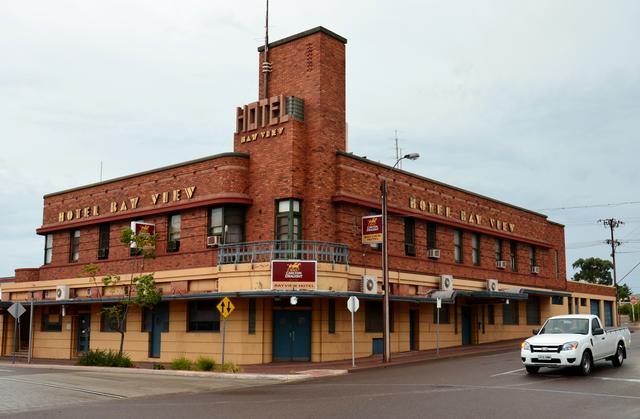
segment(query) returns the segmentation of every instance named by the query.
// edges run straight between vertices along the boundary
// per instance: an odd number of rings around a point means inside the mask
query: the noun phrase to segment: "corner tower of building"
[[[269,44],[267,57],[270,67],[266,92],[264,82],[265,46],[259,48],[259,70],[258,101],[236,108],[236,132],[234,138],[234,151],[250,154],[251,193],[254,198],[254,205],[249,211],[248,218],[258,221],[247,227],[247,237],[264,240],[273,238],[273,221],[278,201],[289,198],[300,201],[303,221],[302,239],[317,240],[335,237],[334,208],[331,199],[336,186],[336,151],[346,151],[345,86],[345,49],[346,39],[322,27],[318,27]],[[277,188],[267,187],[277,183]]]

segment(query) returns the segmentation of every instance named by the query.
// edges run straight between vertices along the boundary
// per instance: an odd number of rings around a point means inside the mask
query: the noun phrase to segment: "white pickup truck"
[[[578,367],[582,375],[590,374],[595,361],[604,359],[609,360],[617,367],[621,366],[627,355],[627,350],[630,345],[630,333],[628,328],[619,327],[603,329],[598,317],[594,315],[576,315],[555,316],[548,319],[540,330],[534,330],[534,335],[523,342],[521,346],[521,358],[529,374],[536,374],[540,367],[550,367],[554,368],[567,367]]]

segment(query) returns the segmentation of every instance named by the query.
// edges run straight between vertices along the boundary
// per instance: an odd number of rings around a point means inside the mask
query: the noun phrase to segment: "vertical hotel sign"
[[[275,290],[316,290],[317,266],[317,261],[299,260],[273,260],[271,263],[271,288]]]
[[[362,244],[373,244],[382,243],[383,239],[383,226],[382,215],[375,215],[369,216],[362,217]]]

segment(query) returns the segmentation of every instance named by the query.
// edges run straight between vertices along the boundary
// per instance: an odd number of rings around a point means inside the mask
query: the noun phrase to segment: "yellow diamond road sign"
[[[216,307],[223,317],[226,318],[232,313],[235,308],[235,307],[231,301],[228,297],[224,297]]]

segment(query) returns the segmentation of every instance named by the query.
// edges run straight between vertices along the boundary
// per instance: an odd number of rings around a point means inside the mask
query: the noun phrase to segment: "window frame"
[[[69,256],[69,263],[77,263],[80,258],[80,238],[81,234],[80,229],[74,229],[70,231]]]
[[[537,266],[537,250],[535,246],[530,244],[529,249],[529,256],[530,268],[533,269],[533,267]]]
[[[213,299],[211,300],[208,299],[204,300],[192,300],[188,302],[187,309],[187,327],[186,329],[187,333],[220,333],[222,320],[220,314],[216,308],[216,305],[221,301],[218,299]],[[207,323],[207,320],[194,320],[193,318],[194,312],[210,312],[213,316],[212,324],[210,329],[205,328],[202,326],[194,328],[193,323]],[[208,307],[201,308],[201,310],[196,309],[194,311],[191,307],[208,304]],[[217,328],[215,327],[217,322]]]
[[[518,270],[518,260],[517,256],[518,246],[516,241],[511,240],[510,243],[510,259],[511,271],[513,272],[517,272]]]
[[[519,325],[519,306],[518,301],[511,301],[510,304],[503,304],[503,325],[512,325],[516,326]],[[509,314],[509,316],[506,315]]]
[[[44,265],[48,265],[52,263],[53,255],[53,235],[54,234],[50,233],[45,235],[44,257]]]
[[[244,242],[246,238],[246,207],[241,205],[221,205],[208,208],[207,217],[207,236],[219,236],[219,244],[235,244]],[[239,241],[229,241],[229,226],[240,226],[241,229]],[[240,216],[241,214],[242,223],[236,224],[229,223],[229,218],[232,216],[227,213],[238,210],[238,214],[232,214]],[[212,225],[213,219],[213,212],[218,210],[221,212],[220,217],[222,224],[214,226]],[[213,230],[217,228],[222,229],[218,232]]]
[[[426,222],[426,236],[427,250],[433,249],[437,249],[437,223],[428,221],[430,222]]]
[[[298,199],[290,198],[276,200],[275,239],[279,241],[298,241],[302,240],[302,201]],[[287,221],[286,228],[287,226],[286,239],[281,238],[284,234],[281,230],[281,221],[286,219]],[[280,204],[288,201],[288,210],[280,211]],[[297,211],[295,208],[297,204]]]
[[[405,256],[416,256],[415,235],[415,219],[410,217],[404,217],[404,232]]]
[[[475,266],[481,266],[481,237],[479,233],[472,233],[471,238],[471,248],[472,264]]]
[[[97,260],[104,260],[108,259],[109,255],[110,241],[110,223],[101,223],[98,227],[98,249]]]
[[[503,258],[503,240],[500,238],[495,237],[497,238],[493,239],[495,240],[495,252],[496,262],[505,260]]]
[[[166,250],[168,254],[169,253],[177,252],[180,250],[181,232],[181,226],[182,222],[180,213],[174,213],[168,215],[167,220],[167,246]],[[173,221],[176,219],[178,220],[177,225],[177,232],[175,229],[176,226]],[[177,243],[174,245],[170,244],[172,243]]]
[[[62,332],[62,327],[63,319],[60,306],[52,305],[42,306],[41,317],[41,332]],[[53,315],[58,315],[58,322],[50,322],[48,317]],[[55,310],[58,312],[51,312]]]
[[[454,249],[454,261],[459,264],[464,263],[464,258],[463,253],[464,249],[463,244],[463,237],[464,239],[463,231],[459,229],[455,229],[453,233]]]
[[[382,301],[374,300],[365,300],[365,333],[383,333],[384,325]],[[394,315],[393,302],[390,302],[389,309],[389,324],[390,332],[394,332]]]

